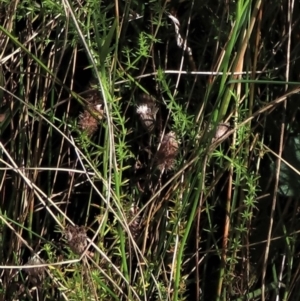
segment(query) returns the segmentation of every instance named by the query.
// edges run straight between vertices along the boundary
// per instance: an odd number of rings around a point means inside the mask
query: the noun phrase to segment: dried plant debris
[[[221,139],[231,128],[229,123],[221,123],[217,126],[215,134],[212,140],[212,142],[214,142]]]
[[[64,235],[71,250],[75,253],[79,255],[81,255],[85,250],[88,244],[86,230],[84,226],[79,227],[78,225],[72,226],[74,225],[67,225],[63,232],[63,236]]]
[[[138,14],[137,12],[131,9],[130,9],[128,17],[128,22],[130,22],[138,19],[143,18],[143,16]]]
[[[178,153],[179,142],[176,137],[176,134],[172,131],[164,135],[162,140],[161,145],[156,155],[155,159],[156,165],[159,170],[164,171],[162,170],[168,171],[173,169],[175,165],[177,153]]]
[[[136,112],[139,116],[142,124],[143,126],[148,132],[152,132],[155,126],[156,122],[156,115],[158,111],[158,109],[155,104],[155,100],[153,97],[146,94],[141,94],[139,97],[139,104],[137,108]]]
[[[140,215],[136,216],[138,214],[139,210],[138,206],[133,204],[129,211],[128,217],[129,223],[134,217],[134,220],[130,223],[129,228],[132,236],[135,241],[137,241],[140,235],[141,231],[141,219]]]
[[[30,258],[23,269],[28,275],[29,276],[29,280],[33,285],[37,285],[41,283],[45,277],[45,272],[46,268],[44,266],[37,266],[43,264],[45,263],[45,262],[37,256],[32,256],[34,257]],[[25,267],[27,266],[36,266],[38,267]]]
[[[171,20],[173,23],[175,28],[175,32],[176,36],[177,46],[181,48],[185,51],[186,51],[189,56],[192,56],[192,52],[191,48],[187,46],[185,41],[182,37],[180,33],[180,23],[178,19],[172,15],[171,14],[167,14],[167,15]]]

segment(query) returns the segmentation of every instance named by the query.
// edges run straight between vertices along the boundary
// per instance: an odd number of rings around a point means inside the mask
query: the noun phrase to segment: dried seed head
[[[86,109],[79,116],[79,120],[78,124],[81,130],[85,131],[86,132],[88,136],[91,136],[97,131],[98,127],[98,122],[103,119],[104,113],[102,102],[102,100],[99,95],[99,92],[91,83],[89,89],[85,92],[82,95],[87,103],[88,104]]]
[[[34,285],[41,283],[45,276],[45,272],[46,268],[37,266],[38,267],[30,268],[24,268],[24,271],[28,274],[29,278],[29,281]],[[32,256],[25,265],[26,266],[32,266],[44,264],[45,262],[37,256]]]
[[[160,148],[157,153],[156,156],[156,160],[157,168],[160,170],[164,170],[168,171],[173,169],[175,165],[177,153],[178,153],[179,142],[176,138],[176,136],[174,132],[168,132],[170,133],[166,134],[162,140]]]
[[[63,232],[69,246],[73,252],[79,255],[81,255],[85,250],[88,244],[87,240],[87,236],[85,227],[81,226],[80,228],[78,225],[73,226],[68,224]]]
[[[156,121],[156,115],[158,111],[158,109],[155,105],[155,100],[154,98],[150,96],[145,94],[141,94],[140,97],[140,104],[137,108],[136,112],[139,116],[142,124],[145,129],[149,132],[150,132],[154,129]]]
[[[138,214],[137,218],[136,216],[139,211],[139,210],[138,206],[134,205],[133,204],[129,211],[128,218],[130,222],[135,216],[135,219],[134,219],[129,226],[129,227],[131,234],[135,241],[139,238],[141,231],[141,218]]]
[[[214,137],[212,140],[212,142],[216,141],[222,138],[230,129],[230,124],[228,123],[221,123],[217,126],[216,131]]]
[[[81,129],[82,130],[86,132],[88,136],[91,136],[97,131],[98,127],[98,121],[92,116],[88,110],[84,110],[84,112],[79,115],[79,120],[78,124]]]
[[[98,121],[102,119],[104,113],[102,104],[96,104],[94,105],[90,105],[89,104],[88,109],[84,110],[84,112],[79,115],[79,120],[78,124],[81,129],[86,132],[88,136],[91,136],[97,131],[98,127]]]

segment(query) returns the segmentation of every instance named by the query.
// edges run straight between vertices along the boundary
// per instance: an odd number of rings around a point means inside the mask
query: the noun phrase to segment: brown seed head
[[[78,225],[73,226],[68,224],[63,232],[64,236],[65,236],[69,246],[74,253],[81,255],[85,250],[88,244],[87,240],[87,236],[85,227],[81,226],[80,228]]]
[[[156,115],[158,110],[159,109],[153,106],[151,108],[150,106],[146,104],[143,104],[136,108],[138,109],[136,111],[138,115],[139,113],[140,120],[144,128],[149,132],[153,131],[156,121]]]
[[[157,168],[160,170],[164,170],[168,171],[173,169],[176,161],[176,157],[178,152],[179,143],[174,132],[169,132],[169,133],[165,135],[161,143],[160,149],[158,151],[156,155],[156,160]]]
[[[216,131],[214,137],[212,140],[212,142],[216,141],[222,138],[230,129],[230,124],[228,123],[221,123],[217,125]]]
[[[98,128],[98,122],[103,119],[104,113],[103,106],[103,102],[100,96],[100,93],[97,87],[96,81],[92,80],[88,86],[86,91],[81,94],[87,104],[87,108],[79,115],[79,119],[78,124],[81,130],[86,132],[88,136],[92,136],[96,132]]]
[[[28,274],[30,282],[35,285],[39,284],[43,280],[45,276],[45,272],[46,268],[37,266],[37,267],[32,268],[28,268],[24,267],[24,271]],[[37,256],[33,256],[33,257],[29,259],[25,266],[31,266],[44,264],[45,262]]]
[[[81,130],[85,131],[89,137],[90,136],[91,136],[97,131],[98,127],[98,123],[103,117],[104,112],[102,104],[98,103],[98,104],[89,105],[87,109],[83,110],[85,111],[79,115],[79,120],[78,124]]]
[[[98,127],[98,121],[92,116],[88,110],[85,110],[84,112],[79,115],[79,120],[78,124],[81,130],[85,131],[89,137],[90,136],[91,136],[97,131]]]

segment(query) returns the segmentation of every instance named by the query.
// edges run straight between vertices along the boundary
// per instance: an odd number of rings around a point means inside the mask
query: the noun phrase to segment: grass
[[[1,300],[175,300],[298,300],[299,265],[298,222],[299,208],[297,192],[299,177],[298,66],[299,39],[297,33],[299,5],[291,1],[272,1],[267,5],[261,1],[240,0],[228,3],[201,1],[151,1],[144,3],[136,1],[38,1],[29,0],[16,3],[2,1],[0,5],[0,41],[1,45],[0,108],[0,234]]]

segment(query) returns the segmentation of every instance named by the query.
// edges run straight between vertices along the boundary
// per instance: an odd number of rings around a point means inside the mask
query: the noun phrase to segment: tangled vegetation
[[[299,300],[300,262],[298,236],[300,231],[298,190],[300,182],[299,68],[299,2],[290,0],[251,1],[119,0],[1,0],[0,5],[0,247],[0,300],[113,300],[150,301],[217,300]]]

